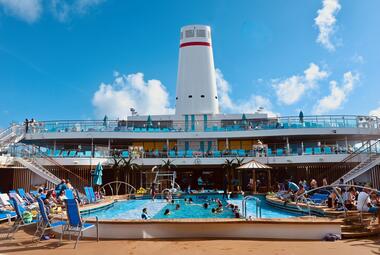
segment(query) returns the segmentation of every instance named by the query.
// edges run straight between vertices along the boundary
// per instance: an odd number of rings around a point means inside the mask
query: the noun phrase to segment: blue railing
[[[327,116],[306,116],[301,119],[293,116],[289,117],[283,117],[262,119],[208,120],[195,120],[190,127],[186,121],[157,121],[153,119],[148,121],[134,120],[69,120],[47,121],[37,121],[28,125],[28,133],[74,132],[138,132],[142,133],[149,132],[209,132],[244,131],[260,130],[283,129],[323,128],[380,128],[379,118],[371,116],[335,115],[329,115]]]

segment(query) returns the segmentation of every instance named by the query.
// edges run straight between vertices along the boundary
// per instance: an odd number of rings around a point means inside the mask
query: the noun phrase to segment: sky
[[[355,0],[235,0],[194,0],[189,2],[165,0],[0,0],[0,127],[5,128],[13,121],[20,122],[27,118],[34,118],[38,120],[102,119],[106,113],[111,118],[126,118],[132,106],[140,114],[160,114],[173,113],[177,72],[180,27],[191,24],[203,24],[211,26],[218,92],[221,110],[226,113],[252,113],[262,106],[270,115],[295,116],[301,109],[305,115],[322,114],[341,114],[380,115],[380,49],[379,16],[380,0],[359,1]]]

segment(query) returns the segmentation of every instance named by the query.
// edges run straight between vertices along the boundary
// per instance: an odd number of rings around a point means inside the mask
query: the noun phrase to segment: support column
[[[230,150],[229,149],[229,140],[230,139],[226,138],[226,146],[225,144],[226,149]]]
[[[54,140],[53,145],[53,154],[56,150],[56,140]]]
[[[267,170],[268,176],[268,192],[269,192],[273,191],[271,189],[272,180],[271,182],[271,170],[269,169]]]
[[[301,153],[303,156],[304,152],[304,144],[302,140],[301,142],[301,149],[302,153]]]
[[[253,168],[252,173],[253,186],[252,184],[253,189],[253,193],[256,193],[257,192],[256,188],[257,190],[256,183],[256,172]]]
[[[108,139],[108,155],[111,155],[111,139]]]
[[[345,137],[345,145],[347,152],[348,150],[348,140],[346,135]]]
[[[286,137],[286,141],[287,155],[291,154],[290,153],[290,148],[289,139],[290,138]]]

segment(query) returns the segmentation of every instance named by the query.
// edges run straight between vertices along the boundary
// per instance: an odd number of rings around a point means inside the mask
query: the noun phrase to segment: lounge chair
[[[129,151],[122,151],[122,152],[121,156],[125,158],[128,158],[129,156]]]
[[[47,212],[43,201],[41,198],[37,198],[37,200],[39,208],[39,217],[36,232],[35,230],[34,236],[38,237],[38,242],[42,238],[46,231],[47,230],[63,226],[67,223],[63,221],[57,221],[53,220],[57,217],[49,217]]]
[[[308,147],[306,148],[305,149],[304,155],[312,155],[313,153],[313,152],[312,148]]]
[[[323,153],[321,153],[321,148],[319,147],[314,147],[314,154],[318,155]]]
[[[88,187],[88,189],[89,193],[92,198],[93,202],[99,202],[100,200],[96,198],[96,197],[93,187]]]
[[[83,156],[88,157],[92,157],[92,152],[90,151],[85,151],[85,155]]]
[[[96,227],[96,231],[97,241],[99,241],[99,234],[98,219],[96,216],[96,224],[86,223],[81,216],[78,203],[75,199],[66,199],[65,201],[67,216],[68,219],[66,223],[63,228],[60,240],[62,243],[63,234],[68,233],[71,240],[71,233],[76,233],[77,235],[76,243],[75,244],[74,249],[76,248],[79,241],[84,231],[85,231],[94,227]]]
[[[61,157],[67,157],[69,152],[67,151],[63,151],[61,155]]]
[[[86,199],[88,203],[92,203],[94,202],[90,192],[89,189],[89,187],[84,187],[84,188]]]
[[[65,190],[65,194],[67,198],[68,199],[75,199],[75,197],[72,190],[68,189]]]
[[[277,149],[277,156],[283,156],[283,149]]]
[[[169,157],[171,158],[175,158],[176,156],[176,154],[174,150],[170,150],[169,153]]]
[[[9,231],[6,238],[8,238],[7,239],[11,237],[17,232],[19,228],[30,225],[38,223],[38,220],[34,220],[34,219],[30,222],[26,222],[23,217],[22,215],[25,210],[18,202],[13,196],[12,198],[11,196],[10,201],[12,205],[15,210],[17,217]]]
[[[18,188],[20,189],[17,189],[18,193],[26,202],[30,203],[34,203],[35,201],[31,195],[25,192],[26,191],[22,188]]]
[[[71,157],[75,157],[77,153],[77,151],[70,151],[68,156]]]
[[[85,192],[87,199],[88,202],[91,203],[95,203],[100,201],[96,198],[96,197],[95,193],[92,187],[84,187]]]
[[[331,147],[325,147],[324,149],[324,153],[327,154],[332,154],[332,152]]]

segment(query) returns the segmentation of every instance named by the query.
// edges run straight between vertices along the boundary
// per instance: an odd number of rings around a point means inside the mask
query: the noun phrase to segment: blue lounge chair
[[[169,153],[169,157],[172,158],[176,157],[176,154],[174,150],[170,150]]]
[[[321,154],[321,148],[319,147],[314,147],[314,154],[318,155]]]
[[[283,156],[283,149],[277,149],[277,156]]]
[[[75,199],[75,197],[72,190],[68,189],[65,190],[65,194],[67,198],[68,199]]]
[[[99,241],[99,236],[98,219],[96,216],[96,224],[86,223],[81,216],[78,203],[75,199],[66,199],[65,201],[67,216],[68,219],[66,223],[63,228],[60,240],[60,242],[62,242],[63,234],[68,233],[71,240],[71,233],[73,233],[77,234],[77,237],[74,249],[76,248],[79,241],[84,231],[85,231],[94,227],[96,227],[96,231],[97,241]]]
[[[328,198],[329,194],[326,194],[316,193],[312,195],[309,199],[311,202],[312,203],[317,205],[321,205],[325,204]]]
[[[77,153],[77,151],[70,151],[68,156],[71,157],[75,157]]]
[[[55,157],[59,157],[61,152],[61,150],[55,150],[53,156]]]
[[[20,188],[17,190],[19,195],[26,201],[29,203],[34,203],[35,201],[31,195],[25,192],[26,191],[22,188]]]
[[[99,151],[95,151],[94,154],[95,159],[96,158],[100,158],[101,157],[101,153]]]
[[[129,151],[122,151],[122,152],[121,156],[125,158],[128,158],[129,156]]]
[[[186,157],[189,158],[193,157],[193,151],[191,150],[187,150],[186,153]]]
[[[17,216],[15,212],[6,210],[1,210],[0,208],[0,221],[8,220],[9,224],[11,221],[11,219],[16,217]]]
[[[63,151],[61,155],[61,157],[67,157],[69,152],[67,151]]]
[[[86,198],[88,203],[92,203],[94,202],[90,192],[89,189],[89,187],[84,187]]]
[[[93,202],[97,202],[101,201],[97,199],[94,191],[93,187],[88,187],[88,192],[89,190],[90,195],[92,198]]]
[[[84,152],[78,152],[77,155],[77,157],[84,157]]]
[[[212,153],[214,157],[221,157],[221,152],[219,151],[213,151]]]
[[[17,201],[14,197],[10,197],[10,202],[16,213],[17,217],[9,231],[6,238],[8,239],[9,238],[13,236],[19,229],[19,228],[30,225],[38,223],[38,220],[34,220],[34,219],[30,222],[26,222],[23,217],[23,213],[25,210]]]
[[[241,149],[237,151],[239,152],[238,153],[239,157],[245,157],[246,155],[245,150]]]
[[[90,151],[85,151],[85,157],[92,157],[92,152]]]
[[[177,154],[179,158],[183,158],[184,156],[184,151],[180,150],[177,152]]]
[[[49,217],[47,212],[43,201],[41,198],[37,198],[37,200],[39,208],[39,217],[36,232],[35,230],[34,236],[38,238],[38,240],[42,240],[41,239],[47,230],[52,229],[57,227],[61,227],[65,225],[65,221],[57,221],[53,220],[56,218],[52,217]]]
[[[305,149],[304,155],[312,155],[313,153],[313,152],[312,148],[308,147],[306,148]]]
[[[331,147],[325,147],[324,149],[324,153],[327,154],[332,154],[332,152]]]

